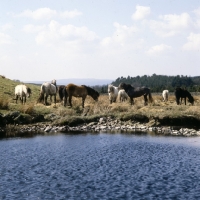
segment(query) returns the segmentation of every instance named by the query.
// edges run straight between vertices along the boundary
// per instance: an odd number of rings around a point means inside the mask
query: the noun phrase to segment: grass
[[[120,118],[127,119],[134,115],[144,115],[150,118],[153,117],[178,116],[189,115],[200,117],[200,97],[197,95],[194,96],[195,102],[194,106],[188,105],[176,105],[175,97],[172,93],[169,97],[168,102],[163,102],[162,99],[161,94],[152,94],[154,101],[147,106],[144,106],[144,101],[142,97],[136,98],[133,106],[131,106],[129,101],[124,102],[120,103],[120,102],[109,104],[108,94],[102,95],[101,94],[97,103],[88,95],[85,102],[85,109],[83,109],[81,105],[82,103],[80,98],[72,97],[72,103],[73,107],[64,107],[59,101],[54,107],[54,104],[46,106],[40,103],[36,104],[37,100],[39,96],[40,86],[31,84],[26,84],[31,88],[32,92],[31,98],[28,98],[26,104],[22,105],[19,100],[17,105],[14,100],[14,89],[16,85],[20,84],[20,82],[15,81],[5,78],[7,77],[0,76],[0,113],[7,113],[11,111],[19,111],[25,114],[40,114],[44,115],[52,113],[59,115],[64,118],[72,118],[72,122],[74,117],[77,118],[81,117],[85,115],[89,121],[93,119],[93,117],[100,116],[115,116]],[[59,99],[58,96],[57,94],[57,99]]]

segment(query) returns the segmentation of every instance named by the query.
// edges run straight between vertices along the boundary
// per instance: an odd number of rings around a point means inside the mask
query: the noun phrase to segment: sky
[[[36,0],[32,1],[22,0],[0,0],[0,74],[8,78],[23,81],[36,81],[58,79],[86,78],[105,79],[115,80],[119,77],[153,75],[151,74],[174,76],[180,75],[189,76],[199,76],[200,50],[200,0],[194,0],[187,1],[179,0],[72,0]]]

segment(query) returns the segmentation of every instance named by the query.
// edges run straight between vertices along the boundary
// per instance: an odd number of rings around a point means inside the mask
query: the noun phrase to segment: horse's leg
[[[69,96],[69,104],[71,108],[72,106],[71,100],[72,102],[72,96]]]
[[[50,101],[52,105],[52,95],[50,95]]]
[[[179,105],[180,104],[179,99],[180,98],[176,98],[177,105]]]
[[[26,96],[24,96],[24,105],[26,102]]]
[[[67,98],[65,97],[63,97],[63,104],[66,108],[67,101]]]
[[[110,104],[112,104],[112,97],[110,95],[109,98]]]
[[[134,101],[133,98],[130,97],[131,105],[134,105]]]
[[[16,98],[16,103],[17,105],[18,96],[17,94],[15,100]]]
[[[20,99],[22,105],[23,103],[23,96],[20,96]]]
[[[47,101],[48,95],[46,93],[44,100],[44,104],[47,105]]]
[[[84,108],[85,97],[82,97],[82,108]]]
[[[184,99],[185,104],[186,106],[186,96]]]
[[[54,96],[54,102],[56,105],[56,93]]]
[[[148,105],[148,101],[146,93],[144,96],[144,104],[145,106]]]

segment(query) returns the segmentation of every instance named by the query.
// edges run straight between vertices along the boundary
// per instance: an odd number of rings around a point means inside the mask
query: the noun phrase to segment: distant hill
[[[70,83],[73,83],[79,85],[86,85],[88,86],[105,85],[109,84],[114,81],[110,79],[57,79],[56,82],[57,80],[57,85],[66,85]],[[51,82],[49,81],[26,81],[25,83],[41,84],[44,82]]]

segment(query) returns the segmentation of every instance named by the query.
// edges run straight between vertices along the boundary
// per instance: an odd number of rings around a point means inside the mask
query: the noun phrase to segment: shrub
[[[0,109],[5,110],[7,110],[9,107],[9,102],[7,98],[1,98],[0,101]]]

